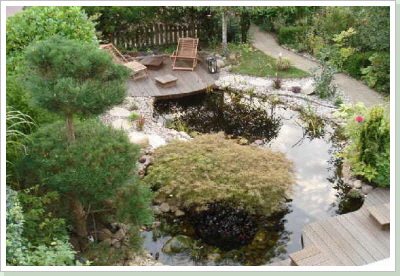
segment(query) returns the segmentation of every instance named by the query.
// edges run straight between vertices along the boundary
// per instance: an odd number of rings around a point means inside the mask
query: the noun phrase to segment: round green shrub
[[[373,53],[371,52],[366,52],[362,53],[355,53],[349,56],[344,63],[344,68],[348,74],[360,80],[362,76],[361,69],[364,68],[368,67],[371,63],[369,59]]]
[[[37,6],[35,7],[29,7],[24,11],[7,18],[6,37],[7,35],[6,46],[7,54],[15,52],[20,52],[26,47],[33,42],[42,40],[55,35],[61,35],[68,38],[94,44],[98,43],[95,33],[95,25],[87,16],[80,6]]]
[[[278,35],[278,40],[279,44],[283,44],[293,46],[291,45],[296,45],[301,37],[304,36],[304,32],[305,28],[300,26],[291,26],[289,27],[284,27],[280,28]]]
[[[173,142],[156,150],[154,154],[156,162],[149,168],[149,172],[144,181],[154,189],[158,189],[156,197],[160,198],[173,196],[185,208],[199,211],[205,208],[207,203],[222,202],[235,208],[242,208],[253,214],[267,215],[280,209],[281,203],[285,202],[285,192],[289,192],[294,180],[292,172],[293,164],[285,158],[284,154],[266,150],[261,150],[253,146],[240,146],[232,140],[227,139],[221,134],[206,134],[187,142]]]

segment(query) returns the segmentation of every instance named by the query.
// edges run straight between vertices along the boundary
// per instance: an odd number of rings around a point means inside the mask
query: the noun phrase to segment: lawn
[[[298,78],[307,77],[311,75],[307,72],[293,67],[286,71],[279,71],[275,68],[276,64],[276,60],[272,57],[263,53],[263,52],[257,50],[242,52],[242,55],[237,66],[234,66],[231,71],[232,72],[241,74],[257,76],[262,77],[276,77],[276,72],[280,78]]]

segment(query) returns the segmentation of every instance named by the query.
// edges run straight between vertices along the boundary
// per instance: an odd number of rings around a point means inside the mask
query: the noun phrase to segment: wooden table
[[[147,72],[147,67],[140,63],[136,61],[130,61],[132,62],[124,63],[123,65],[132,70],[134,74],[133,73],[132,77],[134,80],[149,76],[148,75]]]
[[[158,83],[163,87],[165,88],[175,86],[178,79],[174,76],[170,74],[166,75],[153,78],[156,80],[157,84]]]
[[[145,56],[141,61],[141,63],[147,67],[147,68],[152,70],[156,70],[160,69],[163,65],[163,62],[165,58],[164,56]]]

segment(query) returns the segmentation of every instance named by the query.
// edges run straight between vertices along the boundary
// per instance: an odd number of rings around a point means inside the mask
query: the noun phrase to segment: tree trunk
[[[225,11],[223,11],[222,14],[222,53],[225,55],[227,55],[228,51],[227,46],[227,36],[228,18],[228,13]]]
[[[75,229],[81,250],[84,251],[86,250],[88,246],[87,235],[86,212],[85,214],[84,208],[81,202],[75,197],[73,197],[71,203],[72,211],[75,223]]]
[[[71,143],[75,141],[75,134],[73,126],[73,119],[72,115],[68,115],[66,116],[66,120],[67,132],[68,142]]]
[[[242,43],[246,43],[247,41],[247,34],[250,27],[250,19],[249,12],[245,10],[243,10],[241,14],[240,24],[241,28],[241,35]]]

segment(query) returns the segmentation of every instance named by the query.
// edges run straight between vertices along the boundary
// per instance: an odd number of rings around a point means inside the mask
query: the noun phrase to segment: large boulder
[[[191,239],[189,237],[182,235],[178,235],[165,242],[167,243],[163,246],[162,251],[166,254],[171,254],[180,253],[190,249],[192,245]]]
[[[314,82],[313,80],[309,80],[309,81],[305,83],[303,87],[301,88],[301,92],[304,94],[309,95],[313,93],[314,93],[315,88],[314,86]]]
[[[133,132],[129,134],[129,138],[131,143],[143,146],[144,147],[145,147],[149,146],[150,142],[149,141],[149,137],[146,135],[140,133],[134,132]]]
[[[127,120],[125,119],[118,119],[112,122],[112,127],[116,129],[128,130],[132,128],[132,124]]]
[[[109,111],[109,113],[111,116],[122,117],[128,117],[132,114],[131,113],[129,110],[119,107],[115,107]]]

